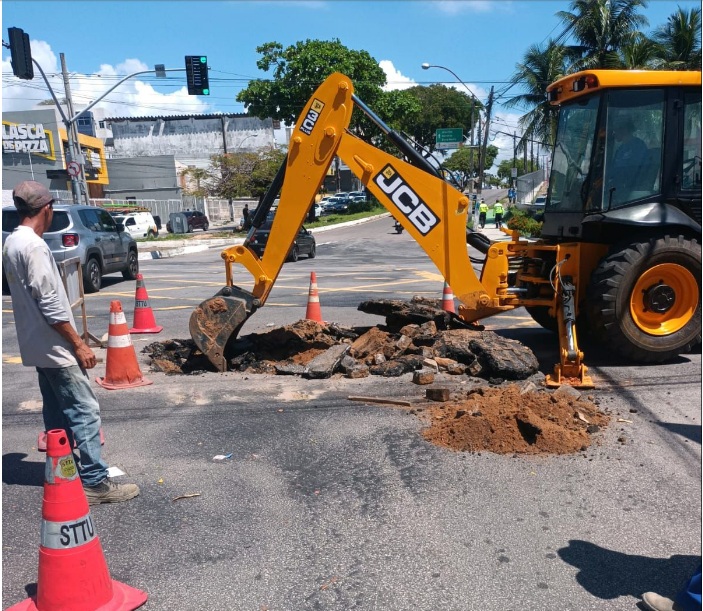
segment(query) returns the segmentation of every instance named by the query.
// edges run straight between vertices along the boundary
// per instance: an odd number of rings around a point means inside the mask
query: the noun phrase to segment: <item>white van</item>
[[[126,213],[112,214],[115,222],[123,224],[127,232],[134,238],[141,238],[154,237],[158,236],[158,228],[155,220],[150,212],[130,212]]]

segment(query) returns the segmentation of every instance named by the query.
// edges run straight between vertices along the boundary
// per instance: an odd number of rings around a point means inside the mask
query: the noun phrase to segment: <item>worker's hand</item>
[[[75,355],[80,366],[84,369],[91,369],[95,367],[96,363],[96,357],[94,353],[90,347],[87,344],[83,343],[76,349]]]

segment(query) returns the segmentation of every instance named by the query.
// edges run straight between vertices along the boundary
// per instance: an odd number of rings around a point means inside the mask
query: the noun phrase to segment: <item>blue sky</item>
[[[75,103],[93,100],[124,75],[165,63],[166,68],[184,68],[184,55],[208,55],[212,95],[205,97],[187,96],[184,73],[170,73],[167,80],[158,81],[151,75],[125,82],[101,103],[110,117],[206,112],[242,112],[246,111],[234,98],[250,79],[268,76],[256,67],[258,45],[275,40],[285,47],[301,40],[338,38],[347,48],[368,51],[387,71],[389,88],[441,82],[463,88],[450,73],[440,69],[421,70],[422,62],[446,66],[455,72],[481,100],[486,101],[490,87],[503,88],[529,45],[544,43],[562,29],[556,13],[569,9],[569,1],[520,0],[368,1],[329,0],[189,1],[54,1],[4,0],[2,4],[3,40],[7,40],[7,27],[20,27],[30,36],[33,56],[51,79],[56,95],[62,96],[59,54],[64,53]],[[3,49],[3,110],[26,109],[49,97],[39,73],[33,81],[20,81],[12,76],[8,50]],[[679,6],[688,10],[701,5],[698,1],[651,0],[643,13],[651,22],[646,32],[663,23]],[[496,129],[514,130],[519,112],[500,107],[495,108]],[[496,145],[503,139],[498,133]]]

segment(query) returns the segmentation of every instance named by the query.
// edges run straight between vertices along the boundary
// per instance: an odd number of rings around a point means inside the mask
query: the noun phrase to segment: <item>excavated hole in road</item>
[[[442,403],[418,403],[408,410],[426,423],[423,435],[429,442],[458,451],[509,454],[571,454],[585,451],[593,441],[593,436],[609,423],[610,416],[600,411],[592,399],[576,392],[552,391],[538,388],[525,380],[538,372],[538,363],[531,350],[521,343],[464,323],[441,309],[435,300],[420,299],[409,302],[387,301],[364,302],[358,309],[386,316],[386,326],[348,328],[305,320],[238,338],[229,369],[250,373],[294,375],[319,379],[341,374],[357,378],[372,375],[394,377],[426,367],[429,358],[443,373],[467,377],[478,385],[467,392],[453,393],[450,401]],[[154,342],[142,350],[151,357],[152,370],[176,375],[213,373],[214,368],[191,339]]]

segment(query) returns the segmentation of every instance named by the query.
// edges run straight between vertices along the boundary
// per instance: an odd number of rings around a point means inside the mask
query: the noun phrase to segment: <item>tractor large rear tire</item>
[[[545,306],[526,306],[527,311],[535,322],[545,329],[554,333],[558,333],[558,322],[556,318],[549,315],[549,308]]]
[[[602,260],[592,275],[586,298],[586,308],[592,337],[608,349],[636,362],[663,362],[688,351],[701,342],[701,246],[696,240],[667,235],[647,242],[635,243],[614,250]]]

